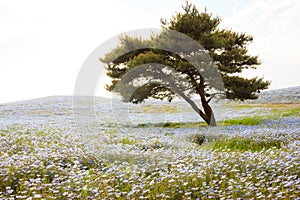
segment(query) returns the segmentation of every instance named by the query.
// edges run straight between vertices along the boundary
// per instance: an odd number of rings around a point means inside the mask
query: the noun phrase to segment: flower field
[[[179,199],[300,199],[300,124],[298,104],[294,104],[290,106],[275,105],[269,106],[264,104],[263,108],[268,111],[253,123],[249,123],[262,109],[252,111],[254,106],[262,108],[262,105],[251,104],[251,114],[246,104],[231,104],[232,109],[240,113],[240,118],[230,118],[217,128],[210,128],[194,123],[176,124],[172,122],[162,126],[155,124],[148,126],[132,126],[122,130],[114,125],[100,126],[89,132],[81,132],[75,129],[68,120],[71,118],[70,111],[62,106],[51,109],[45,108],[46,103],[49,107],[49,102],[43,101],[44,105],[30,111],[28,106],[21,109],[25,103],[0,106],[1,113],[0,138],[0,199]],[[31,103],[37,106],[37,102]]]

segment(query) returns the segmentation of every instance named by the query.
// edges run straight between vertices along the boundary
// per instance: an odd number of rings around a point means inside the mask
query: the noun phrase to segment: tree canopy
[[[200,116],[206,123],[212,126],[216,125],[213,111],[209,104],[212,98],[221,95],[225,95],[227,99],[244,100],[258,98],[257,93],[264,89],[268,88],[270,82],[257,77],[248,79],[240,76],[244,69],[255,68],[261,64],[257,56],[253,56],[248,53],[247,46],[253,41],[253,37],[244,33],[235,32],[230,29],[223,29],[219,28],[221,20],[219,17],[214,17],[205,11],[201,12],[193,5],[187,2],[183,8],[183,12],[175,14],[169,21],[165,20],[161,20],[163,31],[156,34],[152,34],[151,38],[146,39],[125,35],[120,38],[120,45],[107,54],[100,60],[106,64],[106,74],[112,78],[112,82],[106,88],[110,91],[119,93],[126,102],[139,103],[150,98],[172,101],[176,95],[183,98]],[[192,100],[191,95],[199,95],[202,109]],[[178,31],[180,34],[173,33]]]

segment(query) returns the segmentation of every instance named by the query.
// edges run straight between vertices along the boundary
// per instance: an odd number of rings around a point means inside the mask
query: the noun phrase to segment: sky
[[[83,64],[89,55],[100,45],[111,38],[119,34],[136,29],[147,28],[160,28],[160,18],[168,19],[176,12],[181,11],[181,6],[186,0],[154,0],[150,1],[130,0],[113,0],[109,1],[91,0],[84,1],[70,0],[61,1],[57,0],[0,0],[0,103],[3,103],[55,95],[72,95],[77,76]],[[293,0],[190,0],[201,10],[206,9],[215,16],[222,17],[221,28],[230,28],[235,31],[248,33],[254,37],[254,41],[249,47],[249,52],[254,55],[258,55],[263,64],[256,70],[245,72],[244,77],[257,76],[273,81],[269,89],[274,89],[300,85],[300,80],[298,76],[300,72],[300,1]],[[106,96],[109,94],[99,85],[96,95]]]

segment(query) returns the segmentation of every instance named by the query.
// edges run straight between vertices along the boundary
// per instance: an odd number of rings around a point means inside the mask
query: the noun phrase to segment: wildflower
[[[40,194],[34,194],[34,198],[41,198],[43,196]]]
[[[5,191],[9,194],[11,194],[15,191],[11,189]]]
[[[183,195],[188,196],[192,194],[192,192],[191,192],[185,192],[185,194]]]
[[[152,186],[154,184],[154,180],[152,179],[149,184],[150,185]]]
[[[172,183],[176,181],[173,179],[171,179],[167,182]]]

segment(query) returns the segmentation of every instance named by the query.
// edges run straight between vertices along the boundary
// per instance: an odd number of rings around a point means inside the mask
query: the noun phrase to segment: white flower
[[[41,198],[43,196],[40,194],[34,194],[34,198]]]
[[[11,189],[5,191],[9,194],[11,194],[15,191]]]
[[[171,179],[167,182],[172,183],[176,181],[173,179]]]
[[[152,179],[149,184],[149,185],[153,185],[154,184],[154,180]]]

